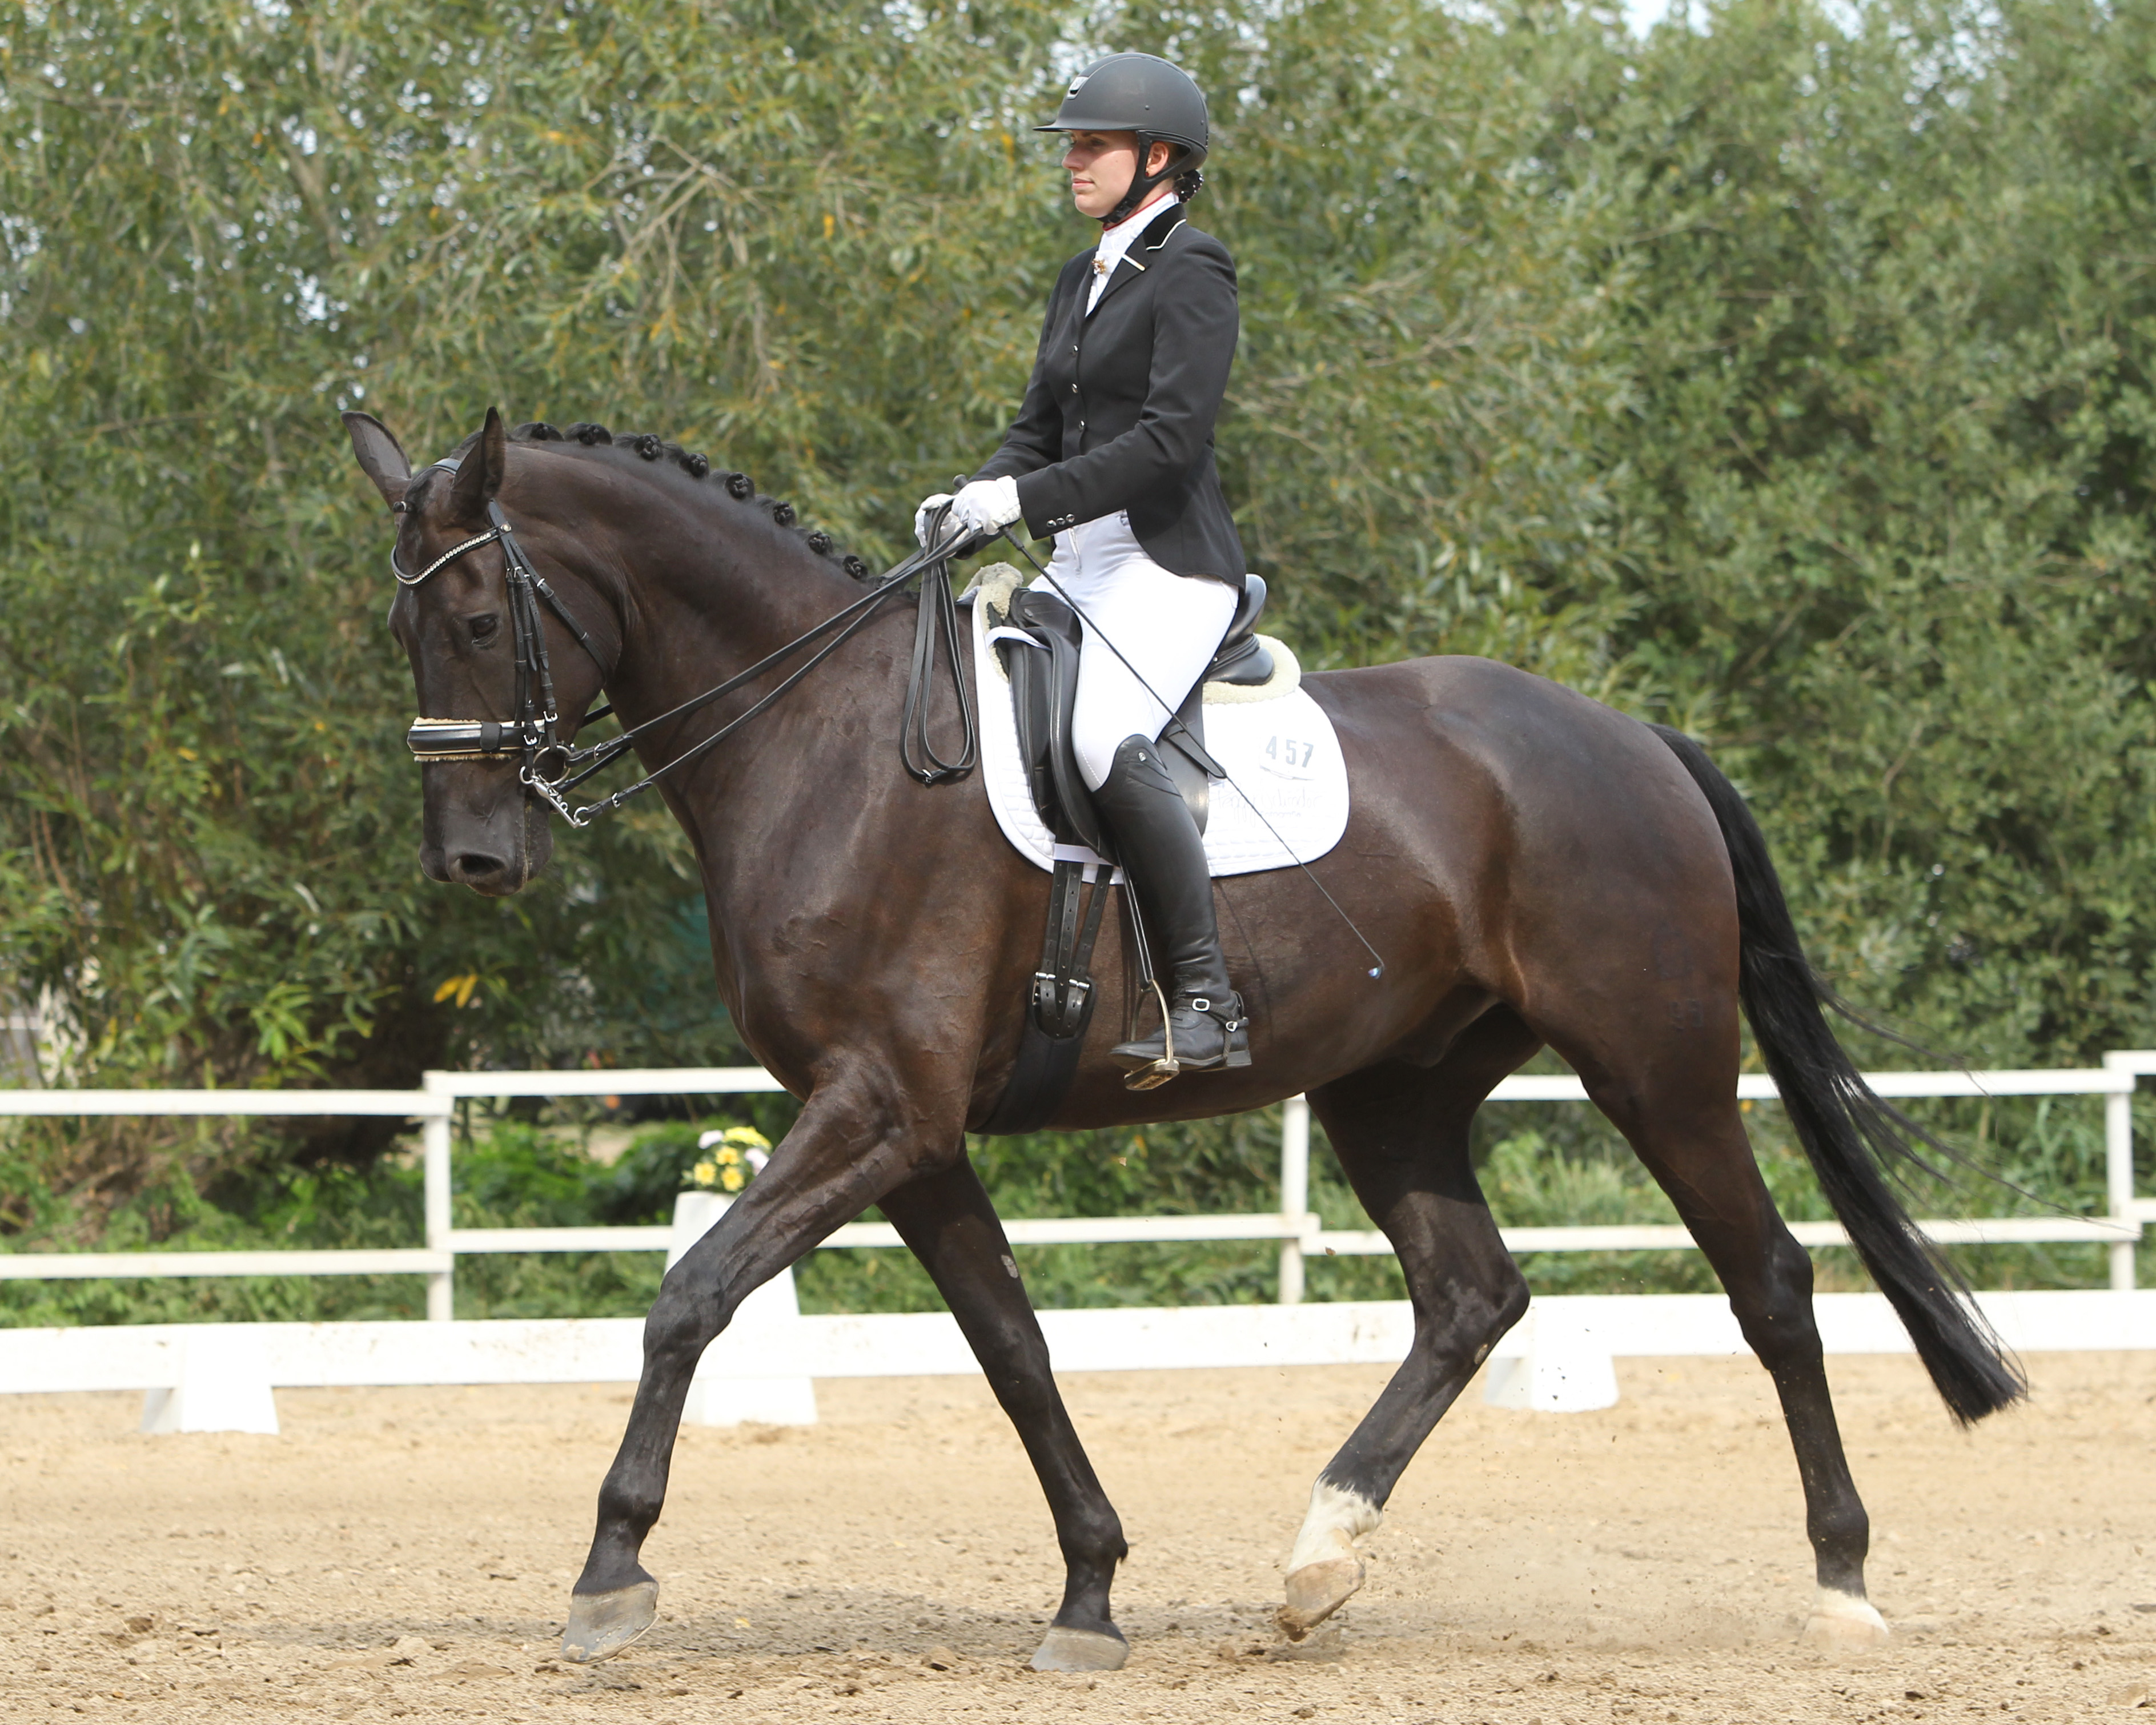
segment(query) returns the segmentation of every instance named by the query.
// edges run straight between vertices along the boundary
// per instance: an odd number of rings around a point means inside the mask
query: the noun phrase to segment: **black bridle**
[[[924,786],[953,782],[968,776],[978,760],[978,731],[972,697],[959,661],[958,624],[947,573],[959,540],[937,545],[947,507],[936,511],[928,528],[932,546],[901,561],[858,599],[733,677],[615,737],[581,749],[562,742],[541,607],[542,602],[558,617],[607,678],[612,670],[568,607],[526,557],[498,503],[489,502],[490,531],[453,547],[416,574],[407,574],[391,552],[391,568],[402,587],[415,588],[472,551],[498,542],[503,550],[514,636],[516,718],[509,721],[416,717],[407,732],[408,747],[419,762],[497,760],[520,755],[519,781],[579,829],[714,747],[790,691],[919,576],[920,609],[901,737],[901,760],[909,773]],[[712,733],[630,786],[589,805],[572,806],[567,794],[629,752],[639,737],[726,698],[826,634],[831,638],[767,694]],[[944,645],[960,710],[963,745],[958,758],[947,761],[937,752],[928,735],[928,699],[939,638]],[[613,712],[610,704],[586,715],[584,723]]]

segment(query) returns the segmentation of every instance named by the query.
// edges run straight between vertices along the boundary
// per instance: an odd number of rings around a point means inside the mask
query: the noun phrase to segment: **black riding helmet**
[[[1199,169],[1210,149],[1208,111],[1204,95],[1188,74],[1166,59],[1141,53],[1122,53],[1098,59],[1074,78],[1054,120],[1034,129],[1038,131],[1132,131],[1137,137],[1138,170],[1127,194],[1102,220],[1105,228],[1122,221],[1163,180],[1174,179],[1183,197],[1194,196],[1203,182]],[[1178,146],[1179,151],[1158,175],[1144,172],[1153,141]]]

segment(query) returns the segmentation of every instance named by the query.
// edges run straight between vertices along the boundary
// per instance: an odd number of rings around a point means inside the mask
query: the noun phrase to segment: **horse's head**
[[[414,473],[397,439],[371,414],[343,414],[359,462],[400,521],[393,559],[400,583],[388,616],[393,630],[409,656],[423,719],[463,721],[461,740],[444,743],[445,759],[422,754],[424,791],[421,867],[430,880],[464,884],[490,897],[514,894],[547,865],[552,848],[547,806],[523,778],[546,701],[537,671],[548,669],[563,742],[598,690],[601,671],[555,615],[513,590],[507,550],[490,512],[508,474],[510,447],[499,413],[490,408],[484,427],[454,457]],[[519,532],[519,547],[541,562],[541,535]]]

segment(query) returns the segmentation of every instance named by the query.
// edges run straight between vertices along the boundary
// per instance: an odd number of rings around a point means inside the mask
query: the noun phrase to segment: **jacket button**
[[[1074,382],[1070,387],[1070,392],[1074,396],[1079,393],[1079,386]]]

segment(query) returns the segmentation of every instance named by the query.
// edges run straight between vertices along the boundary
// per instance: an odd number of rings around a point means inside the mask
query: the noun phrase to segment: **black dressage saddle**
[[[1113,856],[1112,841],[1106,839],[1076,762],[1071,729],[1082,639],[1081,624],[1070,606],[1052,591],[1019,588],[1010,597],[1008,625],[1024,637],[1002,634],[996,642],[1011,682],[1019,750],[1034,805],[1048,829],[1060,843],[1085,845],[1103,856]],[[1268,593],[1262,577],[1247,573],[1232,622],[1209,667],[1160,736],[1164,761],[1190,808],[1202,834],[1209,819],[1210,780],[1226,776],[1204,746],[1203,691],[1206,682],[1260,686],[1275,675],[1273,655],[1255,632]]]

